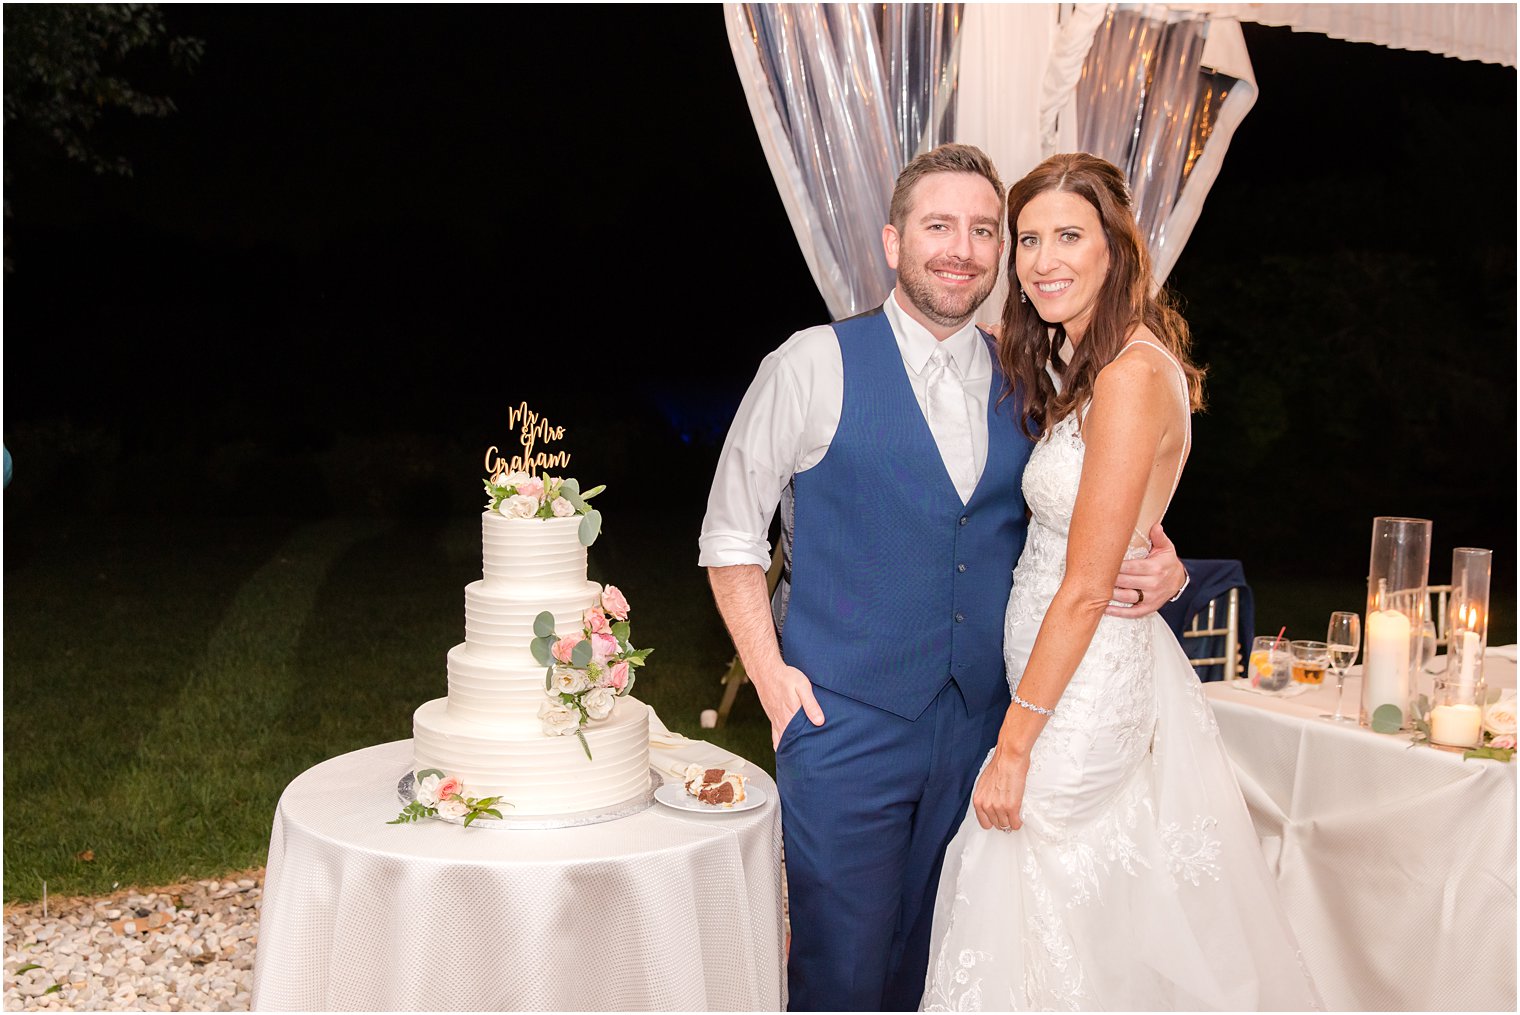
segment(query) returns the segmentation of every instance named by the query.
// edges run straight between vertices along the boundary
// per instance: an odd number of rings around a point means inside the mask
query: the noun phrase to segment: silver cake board
[[[601,823],[627,817],[640,812],[652,805],[655,791],[664,781],[658,770],[650,767],[648,787],[637,796],[609,807],[557,815],[535,815],[511,816],[503,809],[504,818],[498,819],[484,817],[474,819],[469,827],[524,830],[567,828]],[[404,805],[416,801],[416,780],[414,771],[407,771],[397,783],[398,796]],[[433,819],[463,825],[466,819],[438,814]]]

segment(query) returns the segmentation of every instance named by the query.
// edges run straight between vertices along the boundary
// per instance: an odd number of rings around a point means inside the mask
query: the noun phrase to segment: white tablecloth
[[[1327,1006],[1334,1010],[1515,1010],[1516,997],[1516,764],[1462,758],[1460,753],[1410,743],[1408,735],[1383,735],[1317,718],[1335,709],[1335,684],[1327,677],[1326,686],[1294,698],[1272,698],[1216,683],[1205,685],[1270,866],[1274,870],[1290,920]],[[1490,686],[1515,686],[1514,662],[1490,657],[1485,670]],[[1361,679],[1349,676],[1345,685],[1346,713],[1355,717]]]
[[[637,815],[596,825],[547,831],[467,827],[432,819],[409,825],[386,825],[400,809],[395,786],[412,761],[410,740],[360,750],[314,766],[287,786],[274,818],[252,988],[254,1010],[778,1010],[784,1006],[779,810],[774,782],[762,772],[707,744],[689,740],[680,749],[652,749],[652,763],[663,768],[726,761],[770,797],[763,806],[737,813],[681,813],[656,802]]]

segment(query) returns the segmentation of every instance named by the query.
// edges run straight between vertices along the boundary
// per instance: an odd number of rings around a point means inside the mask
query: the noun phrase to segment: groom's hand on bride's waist
[[[1121,562],[1112,597],[1113,603],[1104,610],[1106,616],[1133,618],[1143,617],[1153,613],[1179,593],[1187,581],[1187,574],[1177,555],[1174,546],[1158,522],[1148,533],[1153,548],[1147,557]]]
[[[825,715],[814,694],[811,682],[801,671],[794,667],[783,665],[764,675],[750,674],[772,727],[773,748],[778,747],[782,734],[799,709],[805,712],[809,720],[816,726],[824,725]]]

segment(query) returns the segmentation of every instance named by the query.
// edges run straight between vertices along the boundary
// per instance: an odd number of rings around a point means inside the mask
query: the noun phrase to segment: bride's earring
[[[1021,303],[1028,303],[1027,295],[1021,285],[1019,288],[1020,300]]]

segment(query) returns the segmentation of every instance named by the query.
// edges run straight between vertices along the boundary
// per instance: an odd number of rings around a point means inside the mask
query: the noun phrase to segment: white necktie
[[[970,420],[963,381],[946,348],[941,344],[934,349],[929,360],[929,371],[926,378],[926,418],[949,475],[963,502],[968,502],[975,488],[977,480],[974,459]]]

